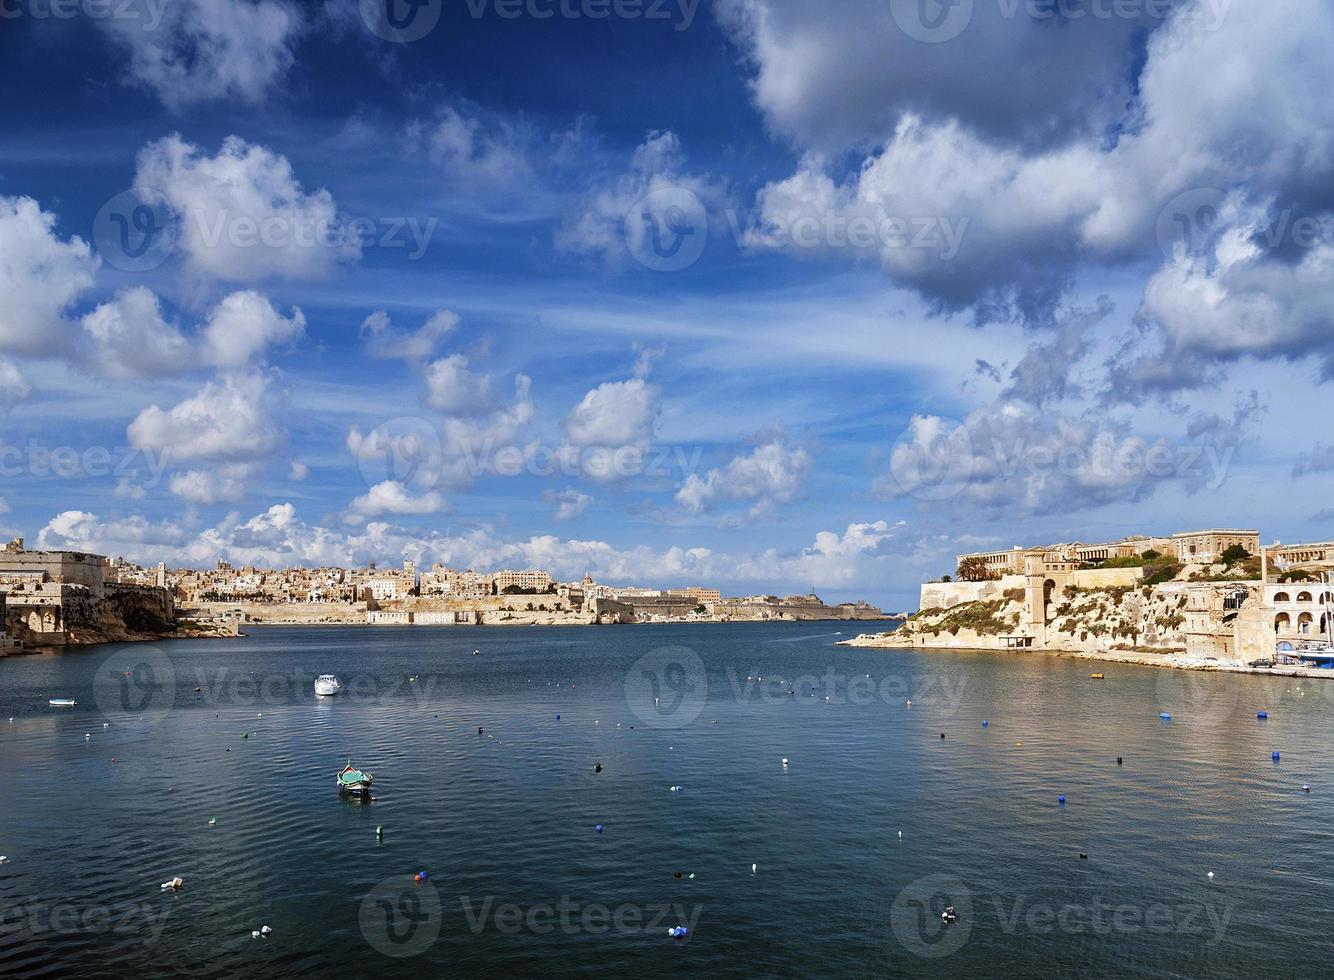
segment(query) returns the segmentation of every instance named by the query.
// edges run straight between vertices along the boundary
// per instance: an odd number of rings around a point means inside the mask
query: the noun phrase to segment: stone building
[[[1190,564],[1211,564],[1219,560],[1226,549],[1238,545],[1252,555],[1258,555],[1260,550],[1260,535],[1258,530],[1224,529],[1209,529],[1209,530],[1182,532],[1171,535],[1177,560]]]

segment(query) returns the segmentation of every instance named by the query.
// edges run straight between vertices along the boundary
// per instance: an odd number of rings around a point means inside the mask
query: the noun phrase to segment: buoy
[[[596,824],[595,829],[596,833],[600,834],[603,833],[604,827],[602,824]]]
[[[1215,877],[1214,872],[1211,871],[1207,873],[1207,878],[1212,879]]]
[[[1267,711],[1258,711],[1257,714],[1257,719],[1263,720],[1267,720],[1268,716]]]
[[[269,925],[262,926],[260,931],[262,935],[267,936],[272,934],[272,930]]]
[[[789,762],[788,758],[784,757],[781,761],[783,767],[787,767],[789,763]]]
[[[1080,851],[1079,856],[1079,860],[1088,860],[1088,854]]]
[[[423,882],[429,880],[429,873],[425,870],[417,872],[413,879],[417,882]]]
[[[208,826],[216,826],[217,820],[216,818],[210,818],[208,822]]]
[[[560,714],[556,714],[555,716],[555,720],[560,720],[561,717]]]
[[[260,930],[253,930],[251,934],[252,939],[259,939],[261,935]]]
[[[943,740],[946,738],[945,734],[943,733],[940,734],[940,739]]]
[[[9,862],[9,857],[2,855],[0,855],[0,864],[5,864]]]
[[[1271,752],[1271,759],[1274,761],[1280,761],[1280,753],[1277,749]]]
[[[984,719],[981,723],[981,727],[986,728],[990,727],[989,726],[989,721]]]
[[[595,772],[600,774],[603,770],[603,767],[600,763],[595,765]]]
[[[375,832],[378,839],[383,837],[384,830],[382,826],[377,826]]]
[[[1310,793],[1311,790],[1309,785],[1303,784],[1301,788],[1304,793]]]
[[[903,836],[903,832],[901,831],[902,830],[898,831],[898,839],[902,840]]]
[[[85,739],[90,741],[91,737],[91,733],[85,733]]]
[[[1171,714],[1167,712],[1160,712],[1160,719],[1167,720],[1171,720]]]
[[[1062,806],[1066,805],[1066,797],[1063,795],[1058,795],[1058,804]]]
[[[753,863],[752,866],[752,872],[753,876],[756,873],[757,869],[757,864]]]
[[[1117,765],[1119,766],[1123,765],[1123,758],[1121,757],[1117,757]]]
[[[484,733],[484,728],[480,725],[477,730],[478,734],[480,735]]]
[[[684,872],[678,871],[674,873],[674,879],[681,880],[684,876]]]
[[[178,890],[183,886],[183,881],[180,877],[175,877],[168,882],[164,882],[160,887],[164,890]]]

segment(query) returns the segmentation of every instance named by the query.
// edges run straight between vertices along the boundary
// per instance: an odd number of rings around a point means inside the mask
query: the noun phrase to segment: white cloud
[[[750,454],[736,457],[723,469],[712,469],[703,477],[691,472],[675,497],[677,502],[691,514],[701,514],[722,499],[751,502],[750,517],[758,517],[780,504],[788,503],[798,494],[813,464],[810,455],[804,448],[788,446],[782,439],[775,439],[757,446]]]
[[[178,217],[177,247],[185,254],[188,268],[197,276],[224,281],[245,282],[276,278],[308,279],[327,276],[341,263],[360,258],[360,246],[339,215],[331,194],[324,188],[307,194],[297,179],[288,160],[265,147],[249,143],[237,136],[227,137],[217,155],[210,157],[199,147],[173,135],[146,145],[139,153],[134,187],[144,200],[161,193]]]
[[[413,495],[401,481],[383,481],[369,489],[368,493],[354,499],[349,507],[350,513],[364,517],[387,514],[402,515],[427,515],[436,513],[445,508],[445,500],[437,491],[431,491],[421,495]]]
[[[415,123],[409,129],[409,140],[421,145],[429,159],[452,181],[467,184],[473,193],[520,184],[532,180],[533,174],[526,148],[534,134],[504,118],[484,118],[478,114],[465,114],[451,107],[440,109],[435,120],[429,123]]]
[[[155,404],[139,413],[126,430],[132,447],[161,454],[166,463],[208,463],[174,475],[170,484],[173,493],[195,503],[210,503],[239,500],[243,495],[246,483],[258,473],[261,464],[282,444],[283,434],[265,407],[268,383],[264,375],[257,373],[227,374],[204,385],[196,394],[166,411]]]
[[[594,497],[570,486],[558,492],[549,489],[542,492],[543,501],[556,504],[556,509],[553,516],[556,521],[564,522],[576,519],[582,515],[594,501]]]
[[[708,224],[722,226],[721,216],[727,200],[725,186],[711,175],[688,173],[678,137],[671,131],[651,131],[633,154],[627,171],[600,184],[574,213],[568,215],[555,234],[556,248],[578,255],[600,256],[609,267],[625,265],[630,257],[626,223],[632,209],[640,205],[651,211],[659,227],[669,227],[672,223],[668,214],[662,212],[686,200],[703,210],[702,220]],[[690,234],[707,235],[708,228],[689,228]]]
[[[8,413],[18,404],[28,398],[32,390],[31,386],[16,364],[6,358],[0,358],[0,411]]]
[[[38,354],[64,350],[73,332],[64,316],[69,307],[93,285],[100,264],[87,243],[76,237],[61,242],[55,231],[55,215],[43,211],[32,198],[0,196],[0,297],[0,350],[16,353]]]
[[[424,371],[424,378],[427,388],[425,402],[430,407],[450,415],[463,416],[474,416],[489,412],[491,380],[488,375],[478,375],[469,370],[467,358],[458,353],[426,364]]]
[[[89,347],[85,360],[89,370],[108,378],[119,380],[150,378],[185,372],[194,367],[191,347],[176,325],[165,321],[157,296],[145,287],[134,287],[117,293],[113,299],[102,304],[82,318],[82,328]]]
[[[361,326],[361,335],[367,338],[367,351],[373,357],[380,359],[401,359],[411,363],[424,361],[433,355],[445,337],[456,329],[460,321],[458,315],[448,310],[438,310],[415,332],[400,332],[393,327],[389,315],[383,311],[377,311],[368,316]]]
[[[294,343],[304,335],[306,318],[300,309],[294,308],[290,317],[282,317],[266,297],[254,291],[234,292],[224,298],[213,311],[201,334],[204,357],[207,363],[222,368],[241,368],[263,355],[270,346]]]
[[[129,54],[129,78],[153,91],[167,106],[179,109],[196,102],[226,99],[255,103],[262,101],[286,76],[293,63],[295,43],[303,22],[296,6],[268,0],[131,0],[130,4],[117,3],[118,14],[99,21]],[[125,16],[126,10],[138,16]]]
[[[637,377],[624,381],[606,382],[587,392],[579,404],[574,407],[562,424],[572,444],[576,446],[614,449],[627,446],[646,451],[652,442],[654,424],[658,410],[659,386]]]

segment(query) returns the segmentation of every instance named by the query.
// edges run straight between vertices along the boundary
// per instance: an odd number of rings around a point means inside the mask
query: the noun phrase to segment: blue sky
[[[1177,0],[1173,3],[1017,0],[848,0],[834,8],[789,0],[488,2],[185,0],[0,0],[0,203],[1,524],[32,541],[176,564],[442,561],[460,567],[538,566],[619,583],[715,584],[732,593],[808,591],[908,607],[922,578],[950,571],[956,551],[1209,526],[1257,526],[1282,541],[1332,537],[1330,407],[1334,94],[1326,84],[1334,11],[1317,0]]]

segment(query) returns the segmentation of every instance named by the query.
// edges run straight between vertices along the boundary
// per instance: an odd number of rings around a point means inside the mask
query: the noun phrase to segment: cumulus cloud
[[[338,212],[332,195],[324,188],[308,193],[297,179],[288,160],[265,147],[249,143],[237,136],[228,137],[214,157],[175,134],[144,146],[138,156],[134,190],[146,201],[160,194],[177,215],[177,246],[185,256],[188,270],[201,277],[230,282],[258,281],[270,278],[312,279],[327,276],[341,263],[360,258],[360,245]]]
[[[24,354],[39,354],[62,350],[73,334],[65,315],[70,306],[92,286],[100,263],[87,243],[75,236],[63,242],[55,231],[56,216],[42,210],[32,198],[0,196],[0,294],[5,298],[0,305],[0,350]]]
[[[460,416],[473,416],[485,414],[490,408],[490,396],[491,380],[489,376],[476,374],[469,369],[468,359],[459,353],[428,363],[423,371],[427,390],[424,400],[428,406],[444,413]]]
[[[151,378],[188,371],[194,366],[190,345],[177,326],[164,318],[158,297],[145,287],[135,287],[122,291],[82,318],[82,326],[88,348],[85,361],[89,369],[104,377],[119,380]]]
[[[132,447],[159,454],[168,464],[196,464],[191,468],[173,475],[170,486],[173,493],[192,502],[204,504],[240,500],[248,483],[283,442],[284,435],[266,408],[268,381],[262,373],[229,373],[205,384],[197,393],[166,411],[155,404],[139,413],[126,430]]]
[[[542,500],[556,505],[554,519],[559,522],[564,522],[576,519],[582,515],[594,501],[594,496],[579,491],[571,486],[560,491],[546,490],[542,492]]]
[[[644,214],[631,215],[632,209],[646,213],[658,228],[673,227],[679,219],[691,224],[683,231],[690,235],[707,235],[709,226],[721,224],[727,198],[724,183],[709,175],[688,172],[679,137],[670,131],[653,131],[633,153],[628,170],[599,184],[555,232],[556,248],[573,254],[601,257],[609,267],[619,267],[629,260],[636,230],[626,224]],[[676,215],[683,203],[701,213]]]
[[[446,310],[436,310],[418,330],[410,332],[400,331],[393,327],[389,315],[384,311],[376,311],[368,316],[361,326],[361,335],[367,340],[367,352],[373,357],[379,359],[399,359],[412,363],[421,362],[431,357],[444,339],[457,328],[460,320],[457,314]]]
[[[401,482],[390,480],[372,486],[368,493],[354,499],[349,508],[351,514],[361,517],[376,516],[385,514],[406,515],[425,515],[437,513],[445,507],[445,500],[438,492],[432,491],[416,496]]]
[[[98,20],[129,56],[128,77],[153,91],[164,104],[178,110],[196,102],[229,99],[258,104],[285,78],[294,61],[294,47],[303,23],[297,6],[275,0],[175,0],[165,3],[154,0],[130,0],[129,6],[118,4],[119,15]],[[137,16],[125,16],[125,9]]]
[[[295,342],[304,335],[306,318],[299,308],[294,308],[290,317],[283,317],[265,296],[252,290],[233,293],[224,298],[212,312],[201,333],[205,362],[220,368],[241,368],[262,357],[270,347]]]
[[[1082,265],[1160,259],[1172,249],[1181,202],[1207,188],[1236,188],[1245,200],[1329,210],[1322,188],[1334,174],[1334,95],[1305,81],[1334,43],[1334,10],[1317,0],[1293,0],[1278,18],[1263,4],[1233,4],[1224,11],[1207,0],[1181,2],[1142,42],[1123,17],[1039,24],[1022,15],[989,40],[977,22],[951,44],[918,44],[908,57],[931,57],[947,67],[977,44],[994,44],[1015,67],[994,77],[970,61],[957,75],[969,85],[987,85],[1015,109],[1008,136],[958,105],[936,107],[911,84],[899,95],[885,88],[884,68],[860,64],[853,45],[848,68],[888,101],[880,132],[869,132],[873,147],[853,173],[846,173],[835,156],[810,153],[792,176],[762,188],[757,200],[760,215],[746,238],[752,245],[798,253],[875,258],[892,278],[921,292],[940,311],[971,309],[979,322],[1013,318],[1048,324],[1071,278]],[[1093,50],[1080,42],[1087,32],[1120,36],[1099,58],[1120,50],[1135,57],[1089,62],[1092,79],[1111,67],[1133,85],[1096,86],[1091,98],[1116,114],[1088,128],[1061,124],[1036,137],[1023,125],[1053,118],[1050,98],[1017,99],[1012,86],[993,87],[992,77],[1025,78],[1046,87],[1053,78],[1028,72],[1035,62],[1008,45],[1016,36],[1043,44],[1049,58],[1073,58],[1082,78]],[[830,31],[841,36],[846,25],[800,15],[785,3],[756,1],[738,5],[764,14],[747,30],[778,31],[784,38],[772,56],[757,48],[761,71],[760,95],[789,93],[799,105],[819,106],[818,94],[844,93],[835,82],[846,73],[810,74],[837,48],[825,48]],[[939,232],[914,246],[903,223]],[[1314,253],[1293,276],[1316,275],[1323,257]],[[794,242],[793,229],[818,228],[813,245]],[[852,226],[865,229],[863,248],[843,241]],[[1283,270],[1266,261],[1265,274],[1283,288]],[[1080,113],[1091,113],[1090,92],[1079,90]],[[977,5],[975,19],[995,15],[988,5]],[[1190,222],[1201,216],[1193,206],[1180,216]],[[1208,299],[1208,291],[1196,288],[1193,298]],[[880,12],[884,31],[896,26]]]
[[[0,411],[7,413],[30,396],[32,389],[28,381],[14,362],[4,358],[0,358]]]
[[[528,146],[536,136],[530,129],[505,118],[443,107],[432,121],[412,123],[408,132],[410,144],[419,146],[430,160],[453,182],[467,183],[474,192],[519,184],[531,179],[533,172],[528,157]]]
[[[735,457],[725,468],[710,470],[704,477],[691,473],[676,495],[676,501],[691,514],[702,514],[723,499],[752,503],[749,516],[755,519],[778,505],[790,502],[801,489],[811,468],[811,456],[804,448],[788,446],[783,439],[774,439],[757,446],[750,454]]]

